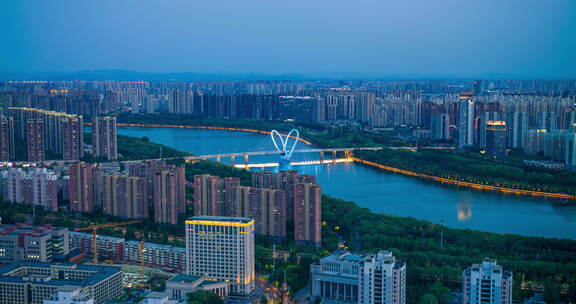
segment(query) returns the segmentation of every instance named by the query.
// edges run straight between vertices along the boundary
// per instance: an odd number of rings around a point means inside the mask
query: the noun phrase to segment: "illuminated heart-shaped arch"
[[[275,147],[276,147],[277,151],[285,155],[286,158],[290,158],[299,140],[299,133],[297,129],[292,129],[284,138],[283,134],[282,134],[275,130],[271,130],[271,138]],[[294,139],[292,146],[289,149],[288,146],[289,140],[290,138]],[[276,140],[278,136],[281,146],[279,146]]]

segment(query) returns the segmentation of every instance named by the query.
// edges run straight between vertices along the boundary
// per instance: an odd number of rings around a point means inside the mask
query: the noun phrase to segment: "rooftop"
[[[23,268],[41,268],[57,270],[74,270],[89,271],[93,273],[82,281],[68,280],[52,279],[44,281],[35,281],[34,284],[44,285],[59,286],[73,285],[80,286],[86,286],[93,285],[109,277],[122,272],[121,268],[108,266],[99,266],[65,263],[26,262],[20,262],[0,267],[0,281],[5,282],[23,283],[27,281],[24,276],[5,275],[9,272]]]

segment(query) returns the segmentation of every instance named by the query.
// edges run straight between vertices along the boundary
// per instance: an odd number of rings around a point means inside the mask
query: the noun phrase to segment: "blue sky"
[[[289,73],[362,73],[473,76],[490,73],[540,78],[576,78],[576,1],[571,0],[335,0],[38,0],[6,0],[0,2],[0,72],[58,72],[105,69],[123,69],[147,72],[258,73],[278,74]]]

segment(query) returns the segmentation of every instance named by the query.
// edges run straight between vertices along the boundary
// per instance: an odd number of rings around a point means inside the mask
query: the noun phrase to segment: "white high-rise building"
[[[513,279],[512,272],[504,270],[502,266],[498,265],[495,259],[486,259],[480,264],[474,264],[463,272],[462,281],[462,304],[512,304],[512,285]]]
[[[406,263],[397,262],[394,256],[389,251],[381,251],[375,254],[356,254],[340,249],[321,259],[319,263],[311,265],[312,287],[312,300],[319,296],[323,303],[332,304],[402,304],[406,303]]]
[[[246,295],[250,294],[254,289],[255,266],[254,261],[254,220],[243,218],[222,217],[214,216],[195,216],[185,221],[186,231],[186,274],[201,276],[211,279],[231,283],[231,293],[235,294]]]

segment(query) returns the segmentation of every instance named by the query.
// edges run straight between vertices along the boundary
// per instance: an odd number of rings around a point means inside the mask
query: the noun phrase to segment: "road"
[[[265,280],[261,277],[256,277],[255,281],[256,283],[256,288],[262,292],[267,297],[269,301],[273,301],[276,303],[280,303],[282,298],[282,295],[280,289],[278,288],[273,284]]]

